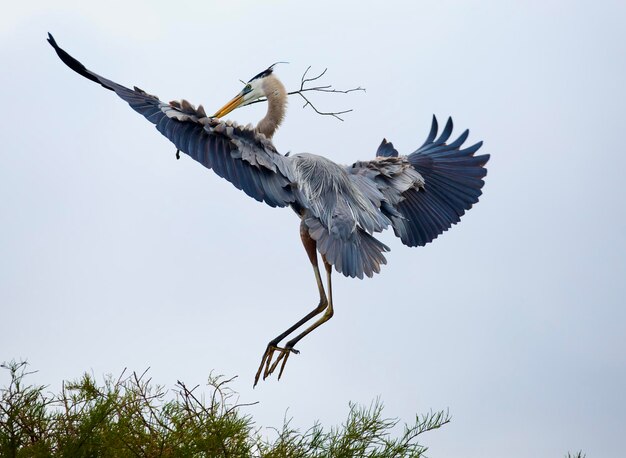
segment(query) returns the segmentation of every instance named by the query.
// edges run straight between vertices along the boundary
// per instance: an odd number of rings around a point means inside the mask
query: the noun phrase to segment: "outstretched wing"
[[[293,176],[289,158],[278,153],[271,142],[263,136],[258,134],[250,127],[240,126],[208,117],[201,105],[197,109],[186,101],[166,103],[136,87],[132,90],[91,72],[82,64],[58,46],[50,33],[48,40],[64,63],[74,71],[114,92],[151,123],[180,150],[227,180],[250,196],[271,206],[285,207],[296,200],[292,189]]]
[[[348,168],[358,186],[370,200],[378,206],[384,214],[390,218],[395,233],[407,246],[422,246],[430,242],[460,220],[461,216],[477,202],[484,184],[483,178],[488,173],[485,167],[490,155],[473,156],[482,145],[482,141],[464,149],[461,148],[470,133],[467,129],[451,144],[446,144],[452,132],[454,122],[449,118],[441,134],[437,139],[438,127],[437,119],[433,116],[431,130],[423,145],[409,156],[399,156],[391,143],[384,140],[378,150],[376,160],[359,162]]]

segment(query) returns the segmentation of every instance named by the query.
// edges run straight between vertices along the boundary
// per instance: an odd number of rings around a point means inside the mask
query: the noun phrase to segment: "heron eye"
[[[251,91],[252,89],[251,85],[249,84],[247,84],[244,89],[246,91]]]

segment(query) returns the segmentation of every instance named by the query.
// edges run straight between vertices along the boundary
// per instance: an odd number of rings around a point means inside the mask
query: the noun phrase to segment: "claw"
[[[278,377],[278,381],[281,378],[288,358],[291,352],[298,354],[299,351],[288,346],[286,348],[278,347],[272,344],[268,344],[260,365],[256,373],[253,387],[256,386],[263,371],[263,380],[270,376],[275,370],[280,362],[282,361]],[[275,361],[272,361],[275,351],[279,351],[279,355]]]
[[[286,357],[287,353],[283,351],[274,362],[271,367],[267,375],[269,375],[268,376],[272,374],[280,361],[287,358]]]
[[[263,379],[264,381],[271,372],[269,372],[270,368],[271,361],[276,347],[270,346],[272,347],[268,347],[267,353],[267,357],[264,374]]]
[[[266,352],[264,354],[260,365],[255,376],[253,387],[253,388],[256,387],[257,384],[259,380],[261,372],[267,357],[267,349]]]
[[[280,381],[282,375],[288,358],[289,357],[289,353],[286,353],[278,375],[277,380]],[[296,354],[299,353],[298,351]]]

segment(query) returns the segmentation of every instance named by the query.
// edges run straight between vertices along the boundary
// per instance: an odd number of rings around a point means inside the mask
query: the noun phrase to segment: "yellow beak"
[[[244,101],[242,94],[239,94],[236,96],[219,110],[215,114],[213,117],[219,118],[226,115],[241,105]]]

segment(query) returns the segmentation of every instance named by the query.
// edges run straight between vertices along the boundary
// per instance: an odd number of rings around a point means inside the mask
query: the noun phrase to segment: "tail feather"
[[[316,241],[318,250],[337,271],[349,277],[357,277],[362,279],[364,275],[371,277],[380,271],[380,264],[386,264],[386,259],[382,253],[389,251],[388,247],[360,228],[358,228],[345,240],[329,232],[327,228],[323,226],[319,219],[314,217],[305,218],[305,223],[308,228],[310,236]]]

